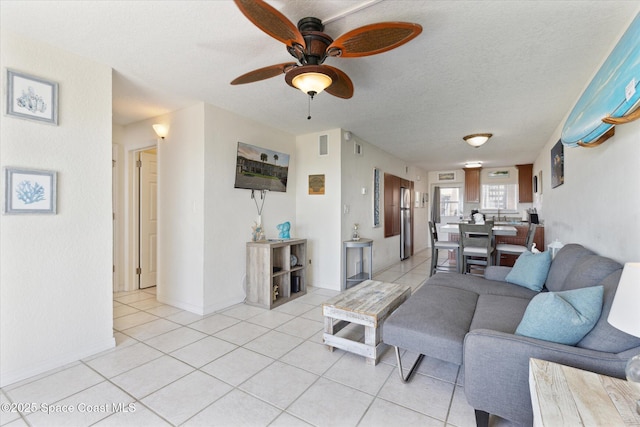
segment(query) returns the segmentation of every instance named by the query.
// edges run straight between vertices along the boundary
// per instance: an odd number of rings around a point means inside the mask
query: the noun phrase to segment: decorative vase
[[[353,229],[352,235],[352,239],[353,241],[357,241],[361,238],[360,237],[358,229],[358,224],[354,224]]]

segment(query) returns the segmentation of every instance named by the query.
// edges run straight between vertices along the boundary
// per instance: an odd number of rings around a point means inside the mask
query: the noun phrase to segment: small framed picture
[[[39,77],[29,75],[8,69],[7,72],[7,115],[30,120],[42,122],[54,125],[58,125],[58,84]]]
[[[11,168],[7,167],[5,170],[5,199],[4,210],[5,214],[56,214],[56,204],[57,192],[56,188],[57,174],[55,171],[49,171]]]
[[[449,172],[438,172],[437,179],[439,181],[455,181],[456,179],[456,173],[453,171]]]

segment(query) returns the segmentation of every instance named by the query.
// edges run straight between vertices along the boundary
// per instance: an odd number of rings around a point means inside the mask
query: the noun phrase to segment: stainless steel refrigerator
[[[400,210],[400,259],[403,260],[409,258],[411,254],[411,190],[408,188],[401,187]]]

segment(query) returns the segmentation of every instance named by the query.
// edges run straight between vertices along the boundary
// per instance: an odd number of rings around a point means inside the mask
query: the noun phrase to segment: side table
[[[365,280],[372,279],[372,262],[373,254],[372,250],[373,240],[371,239],[360,238],[359,240],[348,240],[343,242],[342,257],[342,277],[343,281],[342,286],[342,291],[364,281]],[[348,271],[348,250],[352,248],[358,249],[359,257],[359,267],[354,275],[347,277]],[[368,272],[364,272],[364,258],[363,253],[365,248],[368,248],[369,252],[368,257]]]
[[[533,426],[636,426],[640,425],[640,415],[636,411],[636,401],[640,396],[640,391],[635,388],[628,381],[570,367],[552,362],[531,358],[529,362],[529,383],[534,419]]]

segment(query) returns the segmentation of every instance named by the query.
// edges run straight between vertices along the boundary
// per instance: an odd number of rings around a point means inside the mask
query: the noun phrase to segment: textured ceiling
[[[276,0],[268,2],[296,23],[301,17],[314,16],[328,22],[324,31],[334,38],[359,26],[382,21],[407,21],[422,24],[424,33],[410,43],[383,54],[361,58],[328,58],[327,63],[348,73],[355,86],[354,97],[346,101],[322,92],[312,102],[312,120],[307,120],[307,96],[285,84],[283,76],[243,86],[231,86],[229,82],[240,75],[257,68],[293,60],[284,46],[252,25],[231,1],[0,1],[1,27],[45,42],[114,68],[113,115],[115,123],[128,124],[203,101],[297,135],[341,127],[408,162],[431,171],[462,167],[465,161],[480,160],[488,167],[532,162],[640,8],[636,1],[430,1],[407,0],[331,1]],[[461,139],[464,134],[491,131],[495,136],[479,150],[469,147]]]

